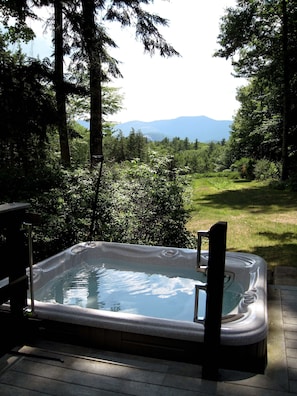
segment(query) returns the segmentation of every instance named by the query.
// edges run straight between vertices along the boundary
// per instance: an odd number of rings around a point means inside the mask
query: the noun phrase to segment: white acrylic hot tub
[[[67,332],[74,342],[88,342],[111,349],[124,350],[133,353],[141,353],[182,359],[200,362],[204,333],[204,327],[202,323],[148,316],[123,312],[114,312],[53,303],[35,301],[35,309],[37,316],[47,324],[48,332]],[[226,288],[232,288],[232,284],[241,290],[238,304],[223,319],[221,328],[222,366],[263,372],[266,362],[266,339],[268,330],[266,284],[266,262],[261,258],[252,254],[227,252],[225,268],[227,274],[233,281],[228,283]],[[33,266],[35,294],[55,277],[70,269],[101,258],[114,263],[121,268],[131,271],[144,267],[146,272],[163,274],[201,280],[201,275],[197,274],[196,267],[197,250],[101,242],[80,243]],[[207,261],[207,252],[202,252],[202,260]],[[195,296],[193,291],[193,310]]]

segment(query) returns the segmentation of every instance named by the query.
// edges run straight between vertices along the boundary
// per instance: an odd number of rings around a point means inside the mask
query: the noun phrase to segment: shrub
[[[173,168],[171,157],[159,158],[152,156],[148,165],[134,161],[121,164],[104,164],[96,207],[93,239],[118,242],[183,247],[194,247],[195,243],[194,237],[186,229],[188,214],[185,208],[186,193],[188,188],[186,177],[181,175],[178,169]],[[89,240],[93,211],[93,203],[96,185],[98,181],[98,172],[80,168],[73,171],[61,171],[59,186],[55,186],[30,200],[33,210],[41,215],[42,221],[40,226],[34,227],[34,249],[35,261],[52,255],[76,243]]]
[[[266,180],[273,179],[278,180],[280,176],[280,164],[278,163],[272,162],[266,159],[261,159],[256,162],[254,168],[254,174],[256,179],[259,180]]]
[[[193,244],[191,235],[186,229],[186,223],[189,215],[185,209],[186,192],[188,187],[185,176],[180,175],[179,171],[172,167],[172,159],[168,157],[160,157],[151,156],[148,164],[137,161],[127,162],[121,166],[115,165],[105,170],[102,187],[98,202],[98,217],[96,234],[100,239],[131,243],[183,247],[188,247]]]
[[[241,177],[245,179],[252,180],[254,179],[254,160],[250,158],[240,158],[242,159],[238,160],[233,164],[232,169],[233,170],[237,170],[240,174]]]

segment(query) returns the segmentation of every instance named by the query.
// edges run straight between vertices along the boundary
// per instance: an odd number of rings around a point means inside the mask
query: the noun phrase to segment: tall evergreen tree
[[[297,3],[292,0],[275,0],[271,1],[253,0],[238,0],[236,8],[229,8],[222,20],[219,42],[221,48],[215,55],[227,58],[231,58],[236,74],[249,78],[257,79],[271,89],[277,97],[279,105],[279,113],[274,113],[274,118],[281,116],[282,124],[280,131],[280,147],[282,154],[282,180],[288,179],[290,167],[289,161],[296,149],[296,138],[297,120],[295,116],[297,103],[296,99],[297,87],[296,81],[297,71],[296,45],[297,39]]]
[[[63,18],[63,2],[60,0],[54,0],[54,11],[55,15],[54,20],[54,42],[55,70],[54,74],[57,111],[57,115],[61,155],[61,162],[64,167],[69,167],[71,163],[69,143],[66,110],[66,96],[64,80],[64,61]]]
[[[102,108],[102,82],[107,77],[103,72],[102,66],[104,62],[108,62],[114,75],[119,75],[119,70],[115,67],[116,62],[107,56],[106,46],[114,46],[116,45],[111,38],[107,36],[102,23],[98,24],[96,20],[96,13],[99,11],[103,14],[102,21],[117,21],[124,27],[135,26],[136,37],[141,39],[145,50],[151,54],[158,50],[161,56],[169,56],[178,54],[173,47],[168,44],[158,30],[158,25],[167,25],[167,20],[146,11],[142,8],[143,4],[153,3],[153,1],[144,0],[134,1],[103,1],[88,0],[82,2],[82,17],[79,24],[83,42],[89,62],[90,84],[91,107],[90,122],[90,152],[92,160],[103,155],[102,144],[102,123],[103,119]]]

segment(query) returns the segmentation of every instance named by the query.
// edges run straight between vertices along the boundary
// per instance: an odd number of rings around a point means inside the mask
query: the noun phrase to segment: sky
[[[111,51],[112,56],[121,62],[119,66],[123,77],[112,82],[112,85],[118,88],[123,96],[123,109],[117,114],[112,116],[110,120],[120,123],[137,120],[150,121],[176,118],[182,116],[198,116],[203,115],[218,120],[232,120],[239,106],[236,100],[236,89],[243,85],[244,81],[232,76],[233,69],[230,60],[212,57],[214,53],[218,48],[217,39],[219,32],[219,22],[227,7],[235,6],[237,0],[155,0],[154,5],[150,5],[147,9],[169,20],[169,26],[164,28],[160,29],[165,39],[180,53],[180,57],[163,58],[157,53],[153,56],[144,53],[142,44],[135,39],[133,30],[122,29],[115,23],[107,25],[109,34],[117,44],[118,48]],[[44,36],[41,28],[39,27],[37,40],[29,46],[29,53],[34,56],[38,53],[41,57],[48,54],[48,45],[50,38]]]

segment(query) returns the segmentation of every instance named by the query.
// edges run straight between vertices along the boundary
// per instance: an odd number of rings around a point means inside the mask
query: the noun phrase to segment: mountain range
[[[195,141],[196,139],[200,142],[221,141],[222,139],[229,140],[232,121],[230,120],[216,120],[203,116],[184,116],[173,119],[163,120],[158,120],[149,122],[139,121],[131,121],[113,126],[115,130],[121,130],[125,136],[128,136],[132,129],[133,128],[136,132],[141,131],[149,140],[158,141],[167,138],[171,139],[177,137],[183,139],[187,138],[191,141]]]
[[[173,139],[175,137],[182,139],[188,138],[190,142],[197,140],[205,143],[213,141],[229,140],[232,121],[230,120],[215,120],[205,116],[184,116],[173,119],[159,120],[148,122],[140,121],[136,120],[114,125],[114,131],[122,131],[124,136],[128,136],[133,128],[135,132],[141,131],[144,136],[153,141],[159,141],[165,138]],[[89,123],[84,121],[77,121],[86,128],[89,128]]]

